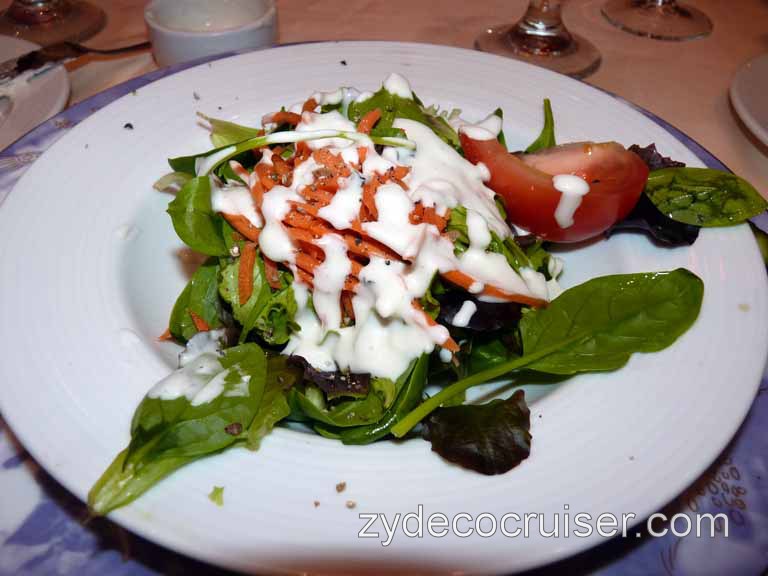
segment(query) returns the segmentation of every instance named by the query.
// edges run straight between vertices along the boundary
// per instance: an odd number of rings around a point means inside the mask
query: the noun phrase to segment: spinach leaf
[[[426,119],[426,123],[438,137],[451,146],[463,156],[463,152],[457,131],[451,125],[448,121],[445,113],[440,113],[435,105],[428,108],[422,108]]]
[[[497,139],[500,144],[506,149],[506,139],[503,130],[500,130]],[[503,110],[499,107],[492,113],[503,121]],[[504,218],[506,219],[506,214],[504,214]]]
[[[508,347],[500,336],[493,336],[489,338],[479,337],[473,340],[471,349],[466,362],[467,366],[467,375],[478,373],[498,365],[518,356]]]
[[[424,422],[424,436],[432,445],[433,450],[449,461],[487,475],[503,474],[518,465],[529,456],[531,446],[530,421],[530,413],[522,390],[518,390],[509,398],[505,400],[498,399],[484,405],[467,405],[439,408]]]
[[[689,224],[706,227],[727,226],[741,223],[765,210],[768,204],[752,185],[735,175],[713,169],[701,168],[667,168],[650,172],[645,192],[660,211],[675,220]]]
[[[208,151],[183,157],[177,157],[168,159],[169,166],[176,172],[185,173],[194,177],[198,175],[197,169],[198,161],[202,161],[206,158],[211,157],[218,153],[223,153],[223,151],[231,147],[231,145],[222,145]],[[208,173],[206,172],[203,176],[207,176]],[[257,147],[255,145],[251,147]]]
[[[291,392],[304,414],[312,420],[338,428],[347,428],[373,424],[379,421],[384,411],[383,402],[378,393],[372,390],[363,398],[340,401],[330,406],[325,405],[322,393],[316,388],[310,386],[306,388],[307,395],[293,388]],[[312,399],[308,397],[310,392],[314,392]]]
[[[265,305],[253,321],[253,328],[265,342],[275,345],[281,345],[287,343],[292,333],[300,329],[294,320],[298,308],[292,286],[289,285],[277,291],[271,292],[270,296]],[[251,322],[250,316],[247,323]]]
[[[502,240],[495,232],[491,230],[491,241],[488,246],[487,251],[504,255],[510,266],[516,271],[526,267],[542,272],[549,278],[548,267],[550,256],[543,247],[543,241],[535,241],[525,249],[519,245],[514,237],[510,236]],[[449,219],[446,229],[454,244],[454,253],[458,256],[469,248],[469,242],[466,207],[458,206],[451,210]]]
[[[259,409],[264,390],[266,375],[266,359],[261,349],[253,343],[228,349],[218,361],[219,365],[212,354],[206,354],[192,360],[169,378],[189,378],[196,387],[189,392],[193,399],[184,396],[168,399],[147,395],[136,410],[131,427],[131,441],[127,449],[120,453],[89,492],[88,505],[95,514],[104,514],[131,502],[162,479],[180,467],[199,458],[222,451],[241,440],[240,431],[250,425]]]
[[[340,431],[338,436],[344,444],[367,444],[375,441],[389,434],[392,427],[404,416],[418,404],[421,399],[426,382],[429,363],[429,354],[424,354],[417,360],[400,376],[395,384],[397,391],[397,397],[391,405],[377,422],[366,426],[361,426]],[[317,427],[319,432],[322,427]]]
[[[391,430],[396,437],[402,437],[421,420],[451,397],[471,387],[497,378],[512,371],[524,368],[552,374],[570,375],[580,372],[614,370],[624,365],[633,353],[658,351],[670,345],[692,325],[698,316],[703,296],[703,281],[688,270],[679,269],[669,272],[618,275],[599,277],[565,291],[546,308],[528,311],[520,322],[524,354],[457,381],[428,399],[399,421]]]
[[[209,117],[199,112],[198,115],[209,123],[211,128],[211,141],[215,147],[220,148],[264,135],[263,129],[249,127],[227,121]]]
[[[750,226],[765,264],[768,265],[768,234],[767,234],[759,228],[750,222]]]
[[[432,319],[437,319],[440,313],[440,302],[436,296],[445,292],[445,289],[438,274],[436,273],[425,293],[420,299],[419,301],[422,308]]]
[[[383,87],[370,97],[360,102],[353,102],[349,104],[348,116],[351,121],[357,124],[366,113],[376,109],[381,110],[381,117],[374,127],[371,132],[371,136],[391,136],[400,137],[404,135],[403,131],[392,127],[396,118],[410,119],[421,123],[430,126],[427,116],[416,100],[404,98],[389,92]]]
[[[544,100],[544,124],[541,132],[537,139],[525,150],[525,153],[532,153],[556,146],[554,127],[554,119],[550,100],[546,98]]]
[[[256,264],[253,268],[253,291],[247,302],[241,304],[239,293],[239,270],[240,262],[239,258],[223,267],[219,288],[219,292],[222,299],[231,305],[233,317],[242,325],[240,340],[244,341],[254,326],[257,319],[271,297],[271,290],[266,280],[262,258],[256,257]]]
[[[632,211],[622,220],[614,224],[605,233],[606,237],[610,237],[614,232],[629,231],[638,231],[646,233],[655,241],[665,246],[679,246],[692,245],[698,237],[700,227],[690,224],[683,223],[668,217],[658,209],[647,195],[643,193]]]
[[[242,325],[240,342],[244,342],[251,331],[255,330],[264,341],[271,344],[285,344],[296,327],[294,318],[298,308],[290,282],[292,278],[289,273],[281,271],[279,276],[282,288],[273,291],[268,285],[263,259],[257,256],[253,272],[253,293],[246,303],[240,303],[238,282],[240,261],[237,259],[225,266],[222,272],[219,292],[222,298],[231,305],[234,318]]]
[[[211,203],[211,184],[208,176],[189,179],[175,197],[169,204],[167,211],[171,217],[174,228],[180,239],[192,249],[203,254],[214,256],[219,256],[227,254],[227,249],[223,236],[222,228],[224,219],[213,211]]]
[[[291,410],[287,398],[289,391],[294,384],[301,379],[301,371],[287,363],[288,356],[277,355],[268,358],[266,383],[260,406],[248,430],[246,444],[249,449],[256,450],[260,447],[261,440],[273,429],[276,424],[290,415]]]
[[[597,278],[566,291],[547,307],[525,314],[520,323],[524,354],[530,358],[543,350],[557,348],[545,356],[528,363],[528,369],[555,374],[574,374],[580,372],[614,370],[624,365],[633,353],[659,351],[669,346],[692,325],[698,315],[703,296],[703,282],[692,273],[683,268],[672,272],[617,275]]]
[[[172,310],[169,322],[169,330],[172,336],[178,341],[185,342],[198,332],[192,317],[192,312],[203,319],[211,329],[219,328],[222,324],[221,319],[221,306],[218,294],[218,279],[219,267],[216,259],[210,259],[198,268],[178,298]]]
[[[176,193],[183,187],[185,183],[193,177],[189,174],[184,172],[173,172],[166,174],[160,178],[153,184],[153,188],[161,192]]]

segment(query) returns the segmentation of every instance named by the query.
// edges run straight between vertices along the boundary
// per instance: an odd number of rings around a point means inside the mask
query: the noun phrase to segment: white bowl
[[[159,66],[166,66],[207,56],[238,50],[264,48],[275,44],[277,28],[275,0],[152,0],[145,9],[144,16],[148,29],[154,55]]]

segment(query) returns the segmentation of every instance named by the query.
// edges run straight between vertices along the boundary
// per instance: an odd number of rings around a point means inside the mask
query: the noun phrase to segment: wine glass
[[[475,39],[475,47],[480,50],[520,60],[556,71],[577,78],[583,78],[594,72],[598,68],[601,58],[600,54],[593,44],[581,36],[573,34],[566,29],[561,16],[562,0],[530,0],[527,10],[521,19],[516,23],[487,29]]]
[[[700,38],[710,34],[713,27],[711,20],[704,13],[692,6],[679,3],[675,0],[608,0],[602,7],[601,12],[610,23],[624,30],[638,35],[657,39],[679,41]]]
[[[99,7],[82,0],[14,0],[8,9],[0,15],[0,34],[18,37],[45,46],[65,41],[80,42],[94,35],[102,29],[106,22],[106,15]]]

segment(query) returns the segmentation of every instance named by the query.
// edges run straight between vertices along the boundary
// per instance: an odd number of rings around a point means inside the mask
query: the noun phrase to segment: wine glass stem
[[[513,37],[512,41],[524,50],[533,54],[550,55],[560,54],[573,47],[573,38],[564,25],[561,17],[562,0],[531,0],[525,14],[510,32]]]

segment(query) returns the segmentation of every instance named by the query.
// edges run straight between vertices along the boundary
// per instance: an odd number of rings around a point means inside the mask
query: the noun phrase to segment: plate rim
[[[742,65],[735,74],[729,86],[729,95],[731,103],[739,118],[757,139],[766,146],[768,146],[768,126],[764,126],[759,123],[745,103],[740,93],[743,88],[743,83],[747,74],[750,69],[756,62],[764,60],[768,65],[768,53],[764,53],[753,58]]]

